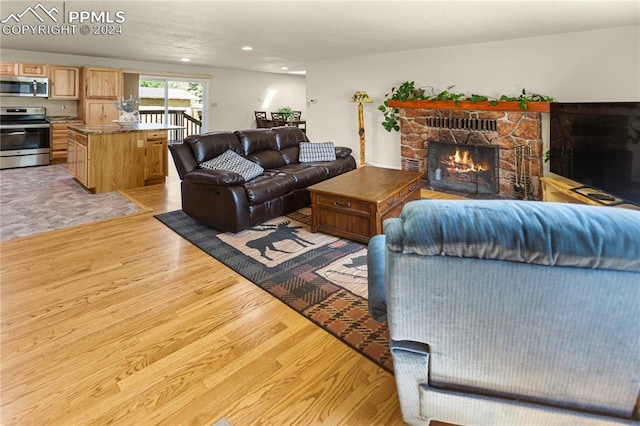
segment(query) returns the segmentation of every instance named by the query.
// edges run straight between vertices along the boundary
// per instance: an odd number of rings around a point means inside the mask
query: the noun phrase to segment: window
[[[185,137],[192,134],[197,134],[203,132],[202,125],[206,112],[204,108],[204,99],[206,84],[206,80],[188,79],[177,79],[173,77],[139,75],[137,88],[140,104],[139,109],[142,123],[163,123],[180,126],[183,128],[169,131],[169,140],[181,141]]]

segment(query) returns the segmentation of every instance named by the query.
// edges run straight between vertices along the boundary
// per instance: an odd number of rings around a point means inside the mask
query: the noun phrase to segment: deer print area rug
[[[388,371],[392,371],[387,323],[379,323],[370,317],[367,310],[367,245],[324,234],[310,232],[310,208],[305,208],[236,234],[219,232],[198,223],[180,210],[154,216],[181,236],[260,287]]]

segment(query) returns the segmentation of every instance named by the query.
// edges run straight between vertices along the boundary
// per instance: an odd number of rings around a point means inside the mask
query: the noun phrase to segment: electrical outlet
[[[137,147],[139,148],[143,148],[144,146],[144,140],[137,140]]]
[[[66,104],[62,104],[61,109],[65,111],[68,109],[68,105]]]

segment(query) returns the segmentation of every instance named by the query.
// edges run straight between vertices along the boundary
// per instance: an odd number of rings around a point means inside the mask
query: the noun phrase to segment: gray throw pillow
[[[244,158],[231,150],[227,150],[226,152],[212,159],[200,164],[200,168],[212,170],[220,170],[234,172],[240,174],[245,180],[247,182],[263,173],[264,169],[259,165]]]
[[[333,142],[321,142],[317,143],[305,142],[299,142],[299,157],[298,161],[301,163],[307,162],[311,162],[332,161],[336,160],[335,148]]]

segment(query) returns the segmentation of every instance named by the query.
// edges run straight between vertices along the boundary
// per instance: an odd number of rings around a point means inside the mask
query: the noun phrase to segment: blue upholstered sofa
[[[376,319],[389,321],[394,371],[404,420],[410,424],[428,424],[431,419],[461,425],[574,425],[637,424],[640,387],[640,212],[615,208],[539,202],[470,200],[466,201],[421,200],[406,204],[401,217],[385,221],[385,234],[371,239],[368,254],[370,312]]]

